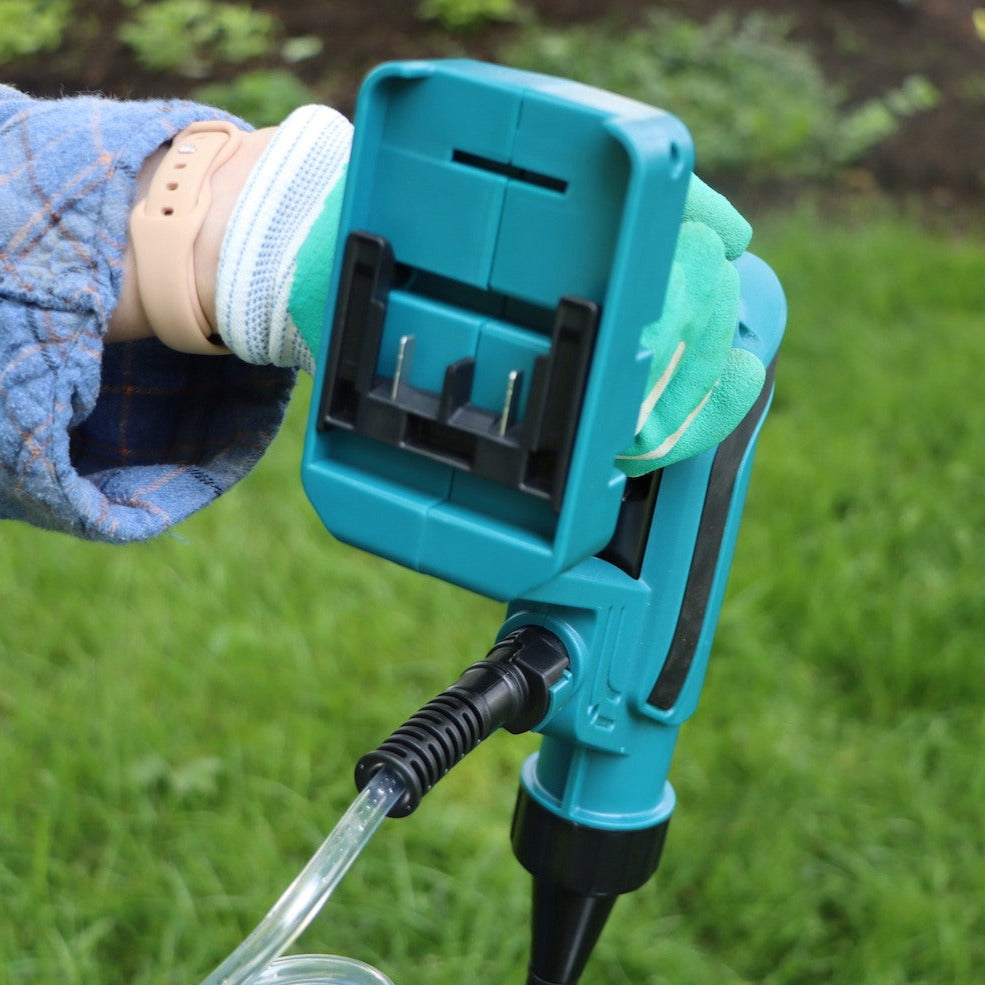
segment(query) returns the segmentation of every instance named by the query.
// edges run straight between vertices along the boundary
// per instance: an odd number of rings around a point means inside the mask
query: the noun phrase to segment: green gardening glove
[[[736,427],[757,399],[765,380],[765,369],[756,355],[732,345],[737,323],[740,279],[731,261],[741,255],[751,239],[751,227],[726,199],[692,175],[661,319],[643,329],[640,344],[657,352],[671,352],[668,363],[651,367],[633,445],[617,457],[616,463],[627,475],[638,476],[700,453],[719,443]],[[338,182],[300,249],[288,307],[292,319],[310,351],[317,354],[328,290],[326,271],[334,254],[343,181]]]
[[[341,208],[345,185],[345,170],[342,176],[326,199],[323,208],[297,253],[296,270],[288,302],[288,310],[292,320],[309,351],[317,359],[328,300],[331,279],[328,275],[335,261]]]
[[[691,457],[716,445],[736,427],[754,403],[764,384],[765,370],[757,356],[732,346],[738,318],[739,276],[731,262],[747,248],[752,229],[727,200],[692,175],[661,318],[642,330],[641,345],[656,352],[672,352],[669,361],[652,364],[633,444],[616,458],[616,465],[629,476],[638,476]]]
[[[217,280],[217,313],[220,333],[231,351],[250,362],[299,367],[313,374],[328,296],[329,272],[334,259],[351,133],[350,124],[329,108],[313,106],[298,109],[283,122],[250,176],[234,210],[223,244]],[[639,475],[690,456],[717,444],[741,420],[763,386],[763,365],[750,353],[732,348],[739,298],[737,273],[730,262],[743,252],[752,234],[749,225],[725,199],[692,175],[661,319],[643,329],[641,343],[661,356],[654,359],[633,445],[617,457],[617,463],[628,475]]]

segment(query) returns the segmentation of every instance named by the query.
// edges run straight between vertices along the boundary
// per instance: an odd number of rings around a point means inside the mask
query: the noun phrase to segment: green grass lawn
[[[715,654],[699,712],[683,733],[672,775],[680,800],[661,869],[649,886],[618,905],[585,977],[586,985],[815,985],[980,985],[985,956],[984,640],[985,468],[982,459],[985,257],[981,236],[936,232],[880,211],[848,223],[805,206],[761,222],[754,246],[781,273],[792,309],[774,409],[764,433]],[[297,475],[307,391],[301,389],[284,432],[255,474],[213,507],[154,544],[108,549],[6,523],[0,537],[0,985],[195,985],[243,938],[299,869],[350,801],[354,761],[487,649],[500,623],[502,607],[334,543],[306,503]],[[526,955],[528,878],[511,857],[508,831],[519,765],[536,739],[495,736],[435,790],[411,819],[386,823],[305,938],[300,949],[348,954],[376,964],[400,985],[519,984]]]

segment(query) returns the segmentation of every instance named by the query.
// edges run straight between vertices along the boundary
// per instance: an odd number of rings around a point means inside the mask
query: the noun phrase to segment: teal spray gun
[[[753,351],[768,369],[766,386],[744,421],[716,448],[644,477],[626,480],[613,459],[632,440],[649,358],[639,347],[639,330],[659,316],[692,166],[691,139],[682,124],[663,111],[571,82],[469,61],[389,63],[372,73],[361,90],[339,239],[345,254],[336,262],[303,464],[305,490],[330,532],[347,543],[510,604],[492,651],[356,765],[357,786],[385,768],[399,778],[404,791],[390,815],[409,815],[436,781],[493,730],[539,731],[543,745],[523,766],[512,834],[514,853],[534,879],[529,985],[575,985],[617,897],[642,887],[657,867],[675,799],[667,777],[679,727],[693,712],[700,692],[742,512],[756,441],[773,393],[773,367],[785,324],[784,296],[770,268],[748,253],[738,260],[742,303],[734,345]]]

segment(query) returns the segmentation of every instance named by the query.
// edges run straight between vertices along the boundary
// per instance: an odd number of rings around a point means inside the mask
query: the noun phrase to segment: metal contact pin
[[[498,427],[498,436],[504,437],[515,416],[516,408],[518,401],[520,389],[518,382],[521,376],[520,372],[514,369],[508,374],[506,391]]]
[[[405,377],[409,378],[411,371],[416,336],[408,334],[400,337],[395,371],[391,382],[390,399],[396,401],[401,384]]]

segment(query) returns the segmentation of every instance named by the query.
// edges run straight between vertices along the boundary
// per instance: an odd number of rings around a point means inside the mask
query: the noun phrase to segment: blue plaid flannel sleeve
[[[0,85],[0,516],[94,540],[122,543],[156,536],[207,504],[251,470],[279,429],[295,378],[293,371],[249,365],[232,357],[193,356],[172,352],[155,339],[103,346],[103,338],[120,292],[127,223],[140,165],[151,152],[193,121],[224,116],[213,109],[182,101],[122,102],[93,96],[41,101]]]

